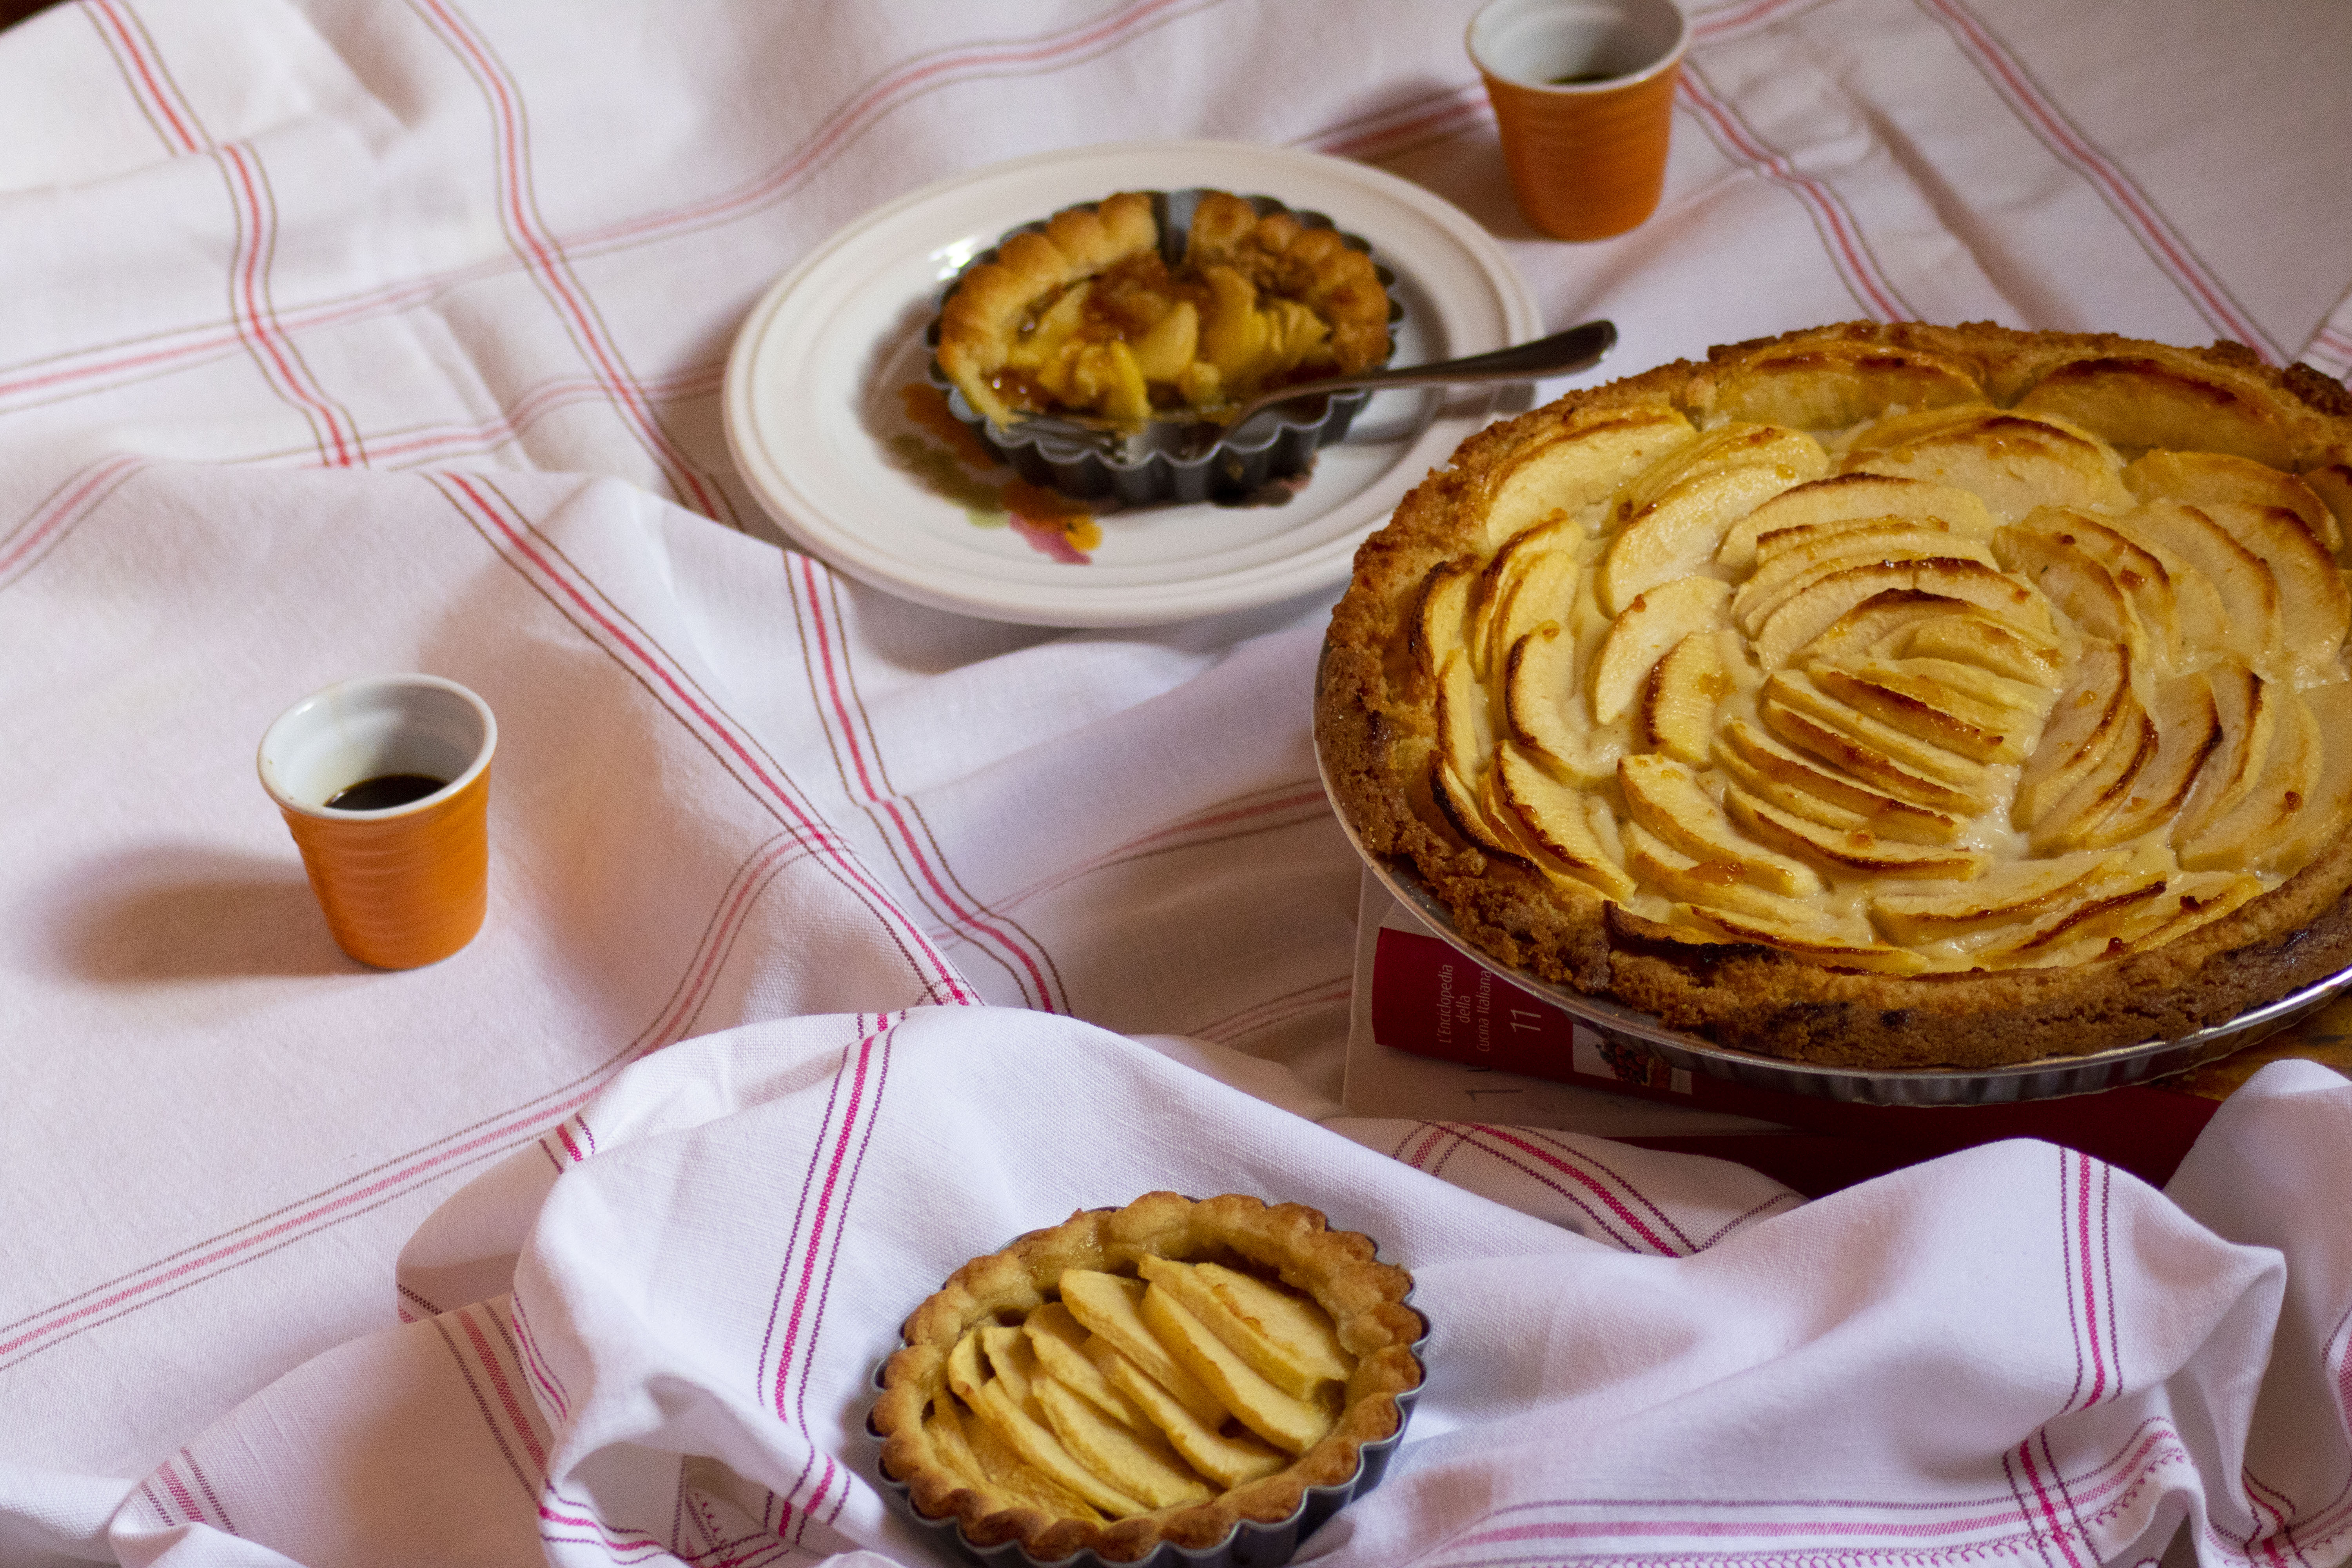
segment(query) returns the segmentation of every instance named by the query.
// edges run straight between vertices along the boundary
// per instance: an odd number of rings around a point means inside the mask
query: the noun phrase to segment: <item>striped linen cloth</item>
[[[1359,873],[1316,784],[1306,702],[1327,596],[1148,632],[1054,634],[920,611],[793,552],[730,468],[717,394],[732,330],[770,279],[877,202],[1010,156],[1101,141],[1213,135],[1360,158],[1447,195],[1501,238],[1554,326],[1606,314],[1624,333],[1612,373],[1824,320],[1922,318],[2115,330],[2352,371],[2351,11],[2316,0],[2242,11],[2185,0],[1753,0],[1699,11],[1663,209],[1633,235],[1594,247],[1538,242],[1514,213],[1460,34],[1468,4],[1145,0],[945,6],[592,0],[75,0],[0,35],[0,1562],[766,1562],[866,1546],[911,1558],[872,1490],[856,1390],[912,1297],[968,1253],[1074,1207],[1158,1187],[1264,1187],[1368,1228],[1418,1270],[1441,1333],[1436,1381],[1392,1481],[1311,1549],[1366,1561],[2001,1559],[2080,1568],[2187,1542],[2210,1559],[2326,1567],[2345,1556],[2345,1237],[2319,1195],[2344,1190],[2339,1080],[2276,1070],[2225,1115],[2166,1199],[2048,1148],[1998,1148],[1807,1205],[1748,1172],[1517,1129],[1310,1124],[1339,1090]],[[405,975],[363,973],[333,951],[250,759],[271,716],[331,679],[409,668],[463,680],[499,713],[490,922],[460,960]]]

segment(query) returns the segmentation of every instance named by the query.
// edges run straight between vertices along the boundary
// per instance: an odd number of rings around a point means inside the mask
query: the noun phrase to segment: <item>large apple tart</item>
[[[1318,691],[1318,736],[1334,793],[1369,853],[1407,860],[1470,939],[1507,963],[1744,1049],[1851,1067],[1989,1066],[2178,1037],[2352,964],[2352,691],[2344,650],[2352,604],[2338,561],[2352,512],[2352,397],[2305,366],[2273,372],[2235,344],[2194,351],[2105,336],[1863,323],[1739,345],[1569,397],[1475,436],[1367,542],[1331,628]]]
[[[1328,1229],[1319,1212],[1234,1194],[1199,1202],[1159,1192],[1116,1211],[1084,1212],[959,1268],[906,1322],[906,1346],[887,1362],[871,1425],[885,1440],[881,1462],[921,1520],[953,1521],[969,1549],[1017,1542],[1034,1561],[1060,1561],[1083,1552],[1107,1562],[1138,1562],[1165,1542],[1197,1552],[1231,1542],[1244,1522],[1296,1525],[1312,1488],[1328,1509],[1370,1482],[1366,1449],[1394,1438],[1420,1380],[1421,1316],[1405,1303],[1411,1277],[1378,1260],[1368,1237]]]
[[[1334,231],[1224,192],[1200,192],[1178,257],[1165,256],[1152,196],[1129,192],[1059,213],[1040,228],[1013,235],[992,259],[966,272],[943,304],[937,351],[940,366],[976,412],[1001,427],[1025,413],[1087,414],[1131,427],[1166,411],[1212,418],[1267,387],[1379,365],[1390,354],[1389,299],[1370,257]]]

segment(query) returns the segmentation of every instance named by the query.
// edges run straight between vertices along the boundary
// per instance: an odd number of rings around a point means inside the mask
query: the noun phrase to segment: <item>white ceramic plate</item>
[[[736,339],[727,372],[724,420],[738,469],[778,523],[806,547],[860,579],[919,603],[988,618],[1058,626],[1146,626],[1267,604],[1344,581],[1357,543],[1383,521],[1406,490],[1484,422],[1493,400],[1480,392],[1376,394],[1342,443],[1325,448],[1309,484],[1283,507],[1172,506],[1111,513],[1101,519],[1102,540],[1083,563],[1054,558],[986,500],[1012,474],[962,470],[904,412],[903,389],[922,383],[929,356],[922,341],[942,284],[1011,227],[1121,190],[1211,187],[1274,196],[1295,209],[1324,213],[1393,271],[1404,310],[1393,363],[1409,364],[1493,350],[1541,334],[1535,300],[1496,243],[1467,216],[1428,191],[1369,166],[1307,153],[1225,142],[1150,142],[1057,152],[1007,163],[922,189],[870,214],[824,244],[762,296]]]

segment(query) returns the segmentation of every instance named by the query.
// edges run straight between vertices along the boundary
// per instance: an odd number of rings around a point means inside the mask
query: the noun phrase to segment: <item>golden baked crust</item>
[[[1139,1560],[1165,1540],[1191,1549],[1215,1546],[1243,1520],[1278,1522],[1297,1509],[1308,1487],[1343,1484],[1356,1473],[1362,1446],[1390,1436],[1402,1423],[1396,1397],[1419,1387],[1423,1372],[1411,1347],[1424,1332],[1420,1314],[1405,1303],[1411,1276],[1376,1259],[1372,1241],[1357,1233],[1329,1231],[1320,1212],[1232,1194],[1198,1202],[1165,1192],[1148,1194],[1120,1210],[1084,1212],[962,1266],[907,1320],[906,1346],[888,1360],[871,1425],[884,1438],[882,1461],[887,1474],[908,1484],[912,1505],[927,1519],[957,1519],[964,1537],[977,1547],[1018,1540],[1034,1558],[1050,1561],[1087,1549],[1116,1563]],[[1132,1276],[1146,1258],[1213,1262],[1287,1286],[1324,1310],[1354,1363],[1345,1382],[1345,1401],[1329,1433],[1276,1470],[1201,1500],[1105,1521],[1066,1517],[997,1489],[974,1485],[924,1418],[938,1400],[950,1403],[950,1353],[973,1325],[1019,1322],[1058,1296],[1058,1281],[1073,1268]]]
[[[1370,854],[1408,861],[1470,939],[1504,962],[1739,1048],[1856,1067],[1989,1066],[2166,1038],[2227,1019],[2352,963],[2352,691],[2342,656],[2348,602],[2337,558],[2352,509],[2352,397],[2304,366],[2274,373],[2237,344],[2191,351],[2112,336],[1857,323],[1733,346],[1570,397],[1473,437],[1366,544],[1332,625],[1318,689],[1317,734],[1336,797]],[[1537,697],[1577,708],[1562,728]],[[1522,589],[1573,606],[1511,604]]]
[[[1310,226],[1285,210],[1261,216],[1250,202],[1223,192],[1206,192],[1196,202],[1182,261],[1172,268],[1163,261],[1151,197],[1129,192],[1057,214],[1044,227],[1008,239],[993,260],[968,270],[941,308],[938,363],[977,412],[1002,426],[1023,411],[1084,412],[1133,426],[1171,406],[1210,418],[1269,385],[1376,366],[1389,354],[1388,300],[1370,258],[1328,227]]]

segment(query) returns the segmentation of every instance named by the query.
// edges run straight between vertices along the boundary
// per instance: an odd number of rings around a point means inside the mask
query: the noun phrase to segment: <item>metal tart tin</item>
[[[1396,1430],[1386,1437],[1361,1445],[1356,1472],[1344,1483],[1307,1488],[1299,1506],[1283,1520],[1270,1522],[1239,1520],[1223,1541],[1207,1548],[1186,1548],[1164,1541],[1145,1557],[1127,1562],[1106,1559],[1089,1548],[1053,1560],[1037,1559],[1017,1541],[980,1547],[968,1540],[958,1519],[933,1519],[920,1513],[911,1502],[910,1485],[892,1478],[878,1461],[882,1435],[875,1428],[870,1405],[864,1430],[878,1447],[872,1470],[898,1514],[933,1539],[945,1557],[990,1568],[1280,1568],[1330,1516],[1378,1485],[1402,1439],[1413,1408],[1427,1384],[1428,1316],[1421,1313],[1422,1333],[1409,1347],[1423,1375],[1414,1388],[1394,1395],[1399,1416]],[[887,1358],[875,1366],[870,1381],[877,1402],[883,1387]]]
[[[1436,935],[1484,969],[1561,1010],[1612,1045],[1680,1068],[1777,1092],[1865,1104],[1919,1107],[2002,1104],[2094,1092],[2184,1071],[2230,1055],[2292,1026],[2352,990],[2352,968],[2345,969],[2231,1019],[2169,1040],[2155,1040],[2075,1056],[2056,1056],[1997,1068],[1876,1069],[1823,1066],[1766,1057],[1667,1026],[1656,1017],[1605,997],[1591,996],[1502,963],[1461,935],[1447,907],[1430,889],[1409,861],[1381,857],[1367,850],[1335,794],[1318,742],[1318,774],[1348,839],[1378,881]]]
[[[989,451],[1028,480],[1077,500],[1132,506],[1210,502],[1232,504],[1287,500],[1291,484],[1311,472],[1318,448],[1341,439],[1371,393],[1360,389],[1281,405],[1252,418],[1248,440],[1223,439],[1203,455],[1184,459],[1164,452],[1108,454],[1050,432],[997,426],[978,412],[937,363],[940,321],[936,310],[924,342],[935,353],[927,368],[929,382],[945,395],[952,416],[973,430]],[[1205,188],[1143,192],[1152,202],[1163,255],[1172,267],[1181,260],[1194,208]],[[1000,237],[999,245],[974,257],[940,293],[940,309],[972,268],[994,260],[1002,245],[1019,234],[1045,229],[1049,216],[1016,226]],[[1308,227],[1335,228],[1332,219],[1318,212],[1291,209],[1273,196],[1244,196],[1261,216],[1286,212]],[[1395,273],[1374,258],[1376,274],[1388,295],[1391,345],[1404,310],[1395,296]],[[1342,231],[1349,247],[1371,255],[1368,241]]]

